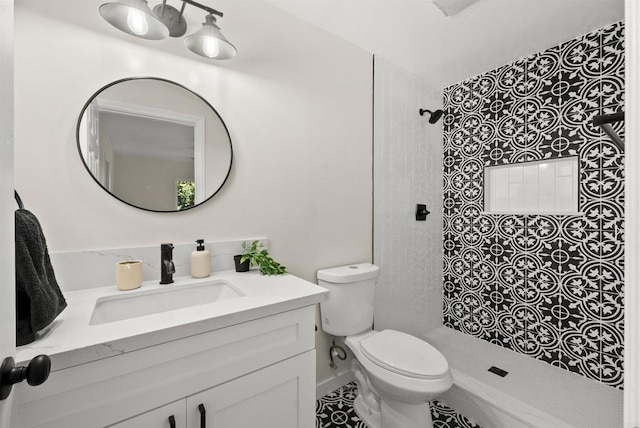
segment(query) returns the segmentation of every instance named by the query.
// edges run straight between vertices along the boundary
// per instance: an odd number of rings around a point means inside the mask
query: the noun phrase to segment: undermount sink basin
[[[244,296],[245,295],[223,279],[196,284],[174,286],[168,285],[163,288],[152,290],[135,292],[129,295],[121,295],[102,297],[97,300],[90,320],[90,325],[97,325],[159,313],[236,298]]]

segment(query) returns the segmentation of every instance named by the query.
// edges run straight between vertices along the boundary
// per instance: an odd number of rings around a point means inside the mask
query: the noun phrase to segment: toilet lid
[[[426,342],[408,334],[392,330],[383,330],[364,339],[360,342],[360,347],[367,358],[377,365],[396,373],[410,377],[426,379],[440,378],[448,372],[449,367],[446,359],[438,350]]]

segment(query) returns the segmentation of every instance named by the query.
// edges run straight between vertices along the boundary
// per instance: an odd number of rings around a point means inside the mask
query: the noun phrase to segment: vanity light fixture
[[[236,52],[236,48],[224,37],[216,23],[216,18],[210,13],[205,17],[205,21],[200,29],[193,34],[185,38],[184,42],[186,47],[193,52],[197,54],[208,58],[223,59],[229,59],[235,56]]]
[[[186,4],[194,6],[207,12],[203,26],[197,31],[184,39],[185,46],[191,51],[201,56],[212,59],[230,59],[236,55],[237,50],[224,36],[217,25],[215,15],[222,17],[222,13],[214,9],[191,0],[180,0],[182,4],[180,11],[164,1],[150,10],[147,0],[119,0],[114,2],[105,3],[100,6],[99,11],[102,17],[115,27],[126,33],[136,37],[152,40],[160,40],[169,36],[174,37],[181,37],[187,32],[187,25],[183,15]]]
[[[102,4],[99,9],[101,16],[108,22],[120,30],[136,37],[151,40],[160,40],[169,36],[169,31],[167,27],[151,10],[148,5],[146,0],[119,0],[121,1]]]

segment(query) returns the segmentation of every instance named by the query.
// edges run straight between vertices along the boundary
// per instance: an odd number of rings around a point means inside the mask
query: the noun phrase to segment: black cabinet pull
[[[176,428],[176,424],[174,415],[170,415],[168,419],[170,428]]]
[[[200,428],[206,428],[206,412],[204,404],[199,404],[198,409],[200,413]]]

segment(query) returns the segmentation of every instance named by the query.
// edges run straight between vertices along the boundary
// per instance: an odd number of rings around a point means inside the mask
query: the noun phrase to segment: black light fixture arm
[[[186,4],[189,4],[205,11],[211,14],[216,15],[223,18],[223,13],[216,10],[207,6],[203,5],[192,0],[180,0],[182,3],[177,19],[179,23],[182,20]],[[162,0],[162,6],[159,10],[160,18],[164,15],[165,8],[167,5],[167,0]]]
[[[181,10],[181,14],[184,9],[184,5],[187,4],[194,6],[206,11],[211,14],[216,15],[220,17],[223,17],[223,13],[216,10],[207,6],[201,4],[192,0],[179,0],[183,2],[183,6]]]

